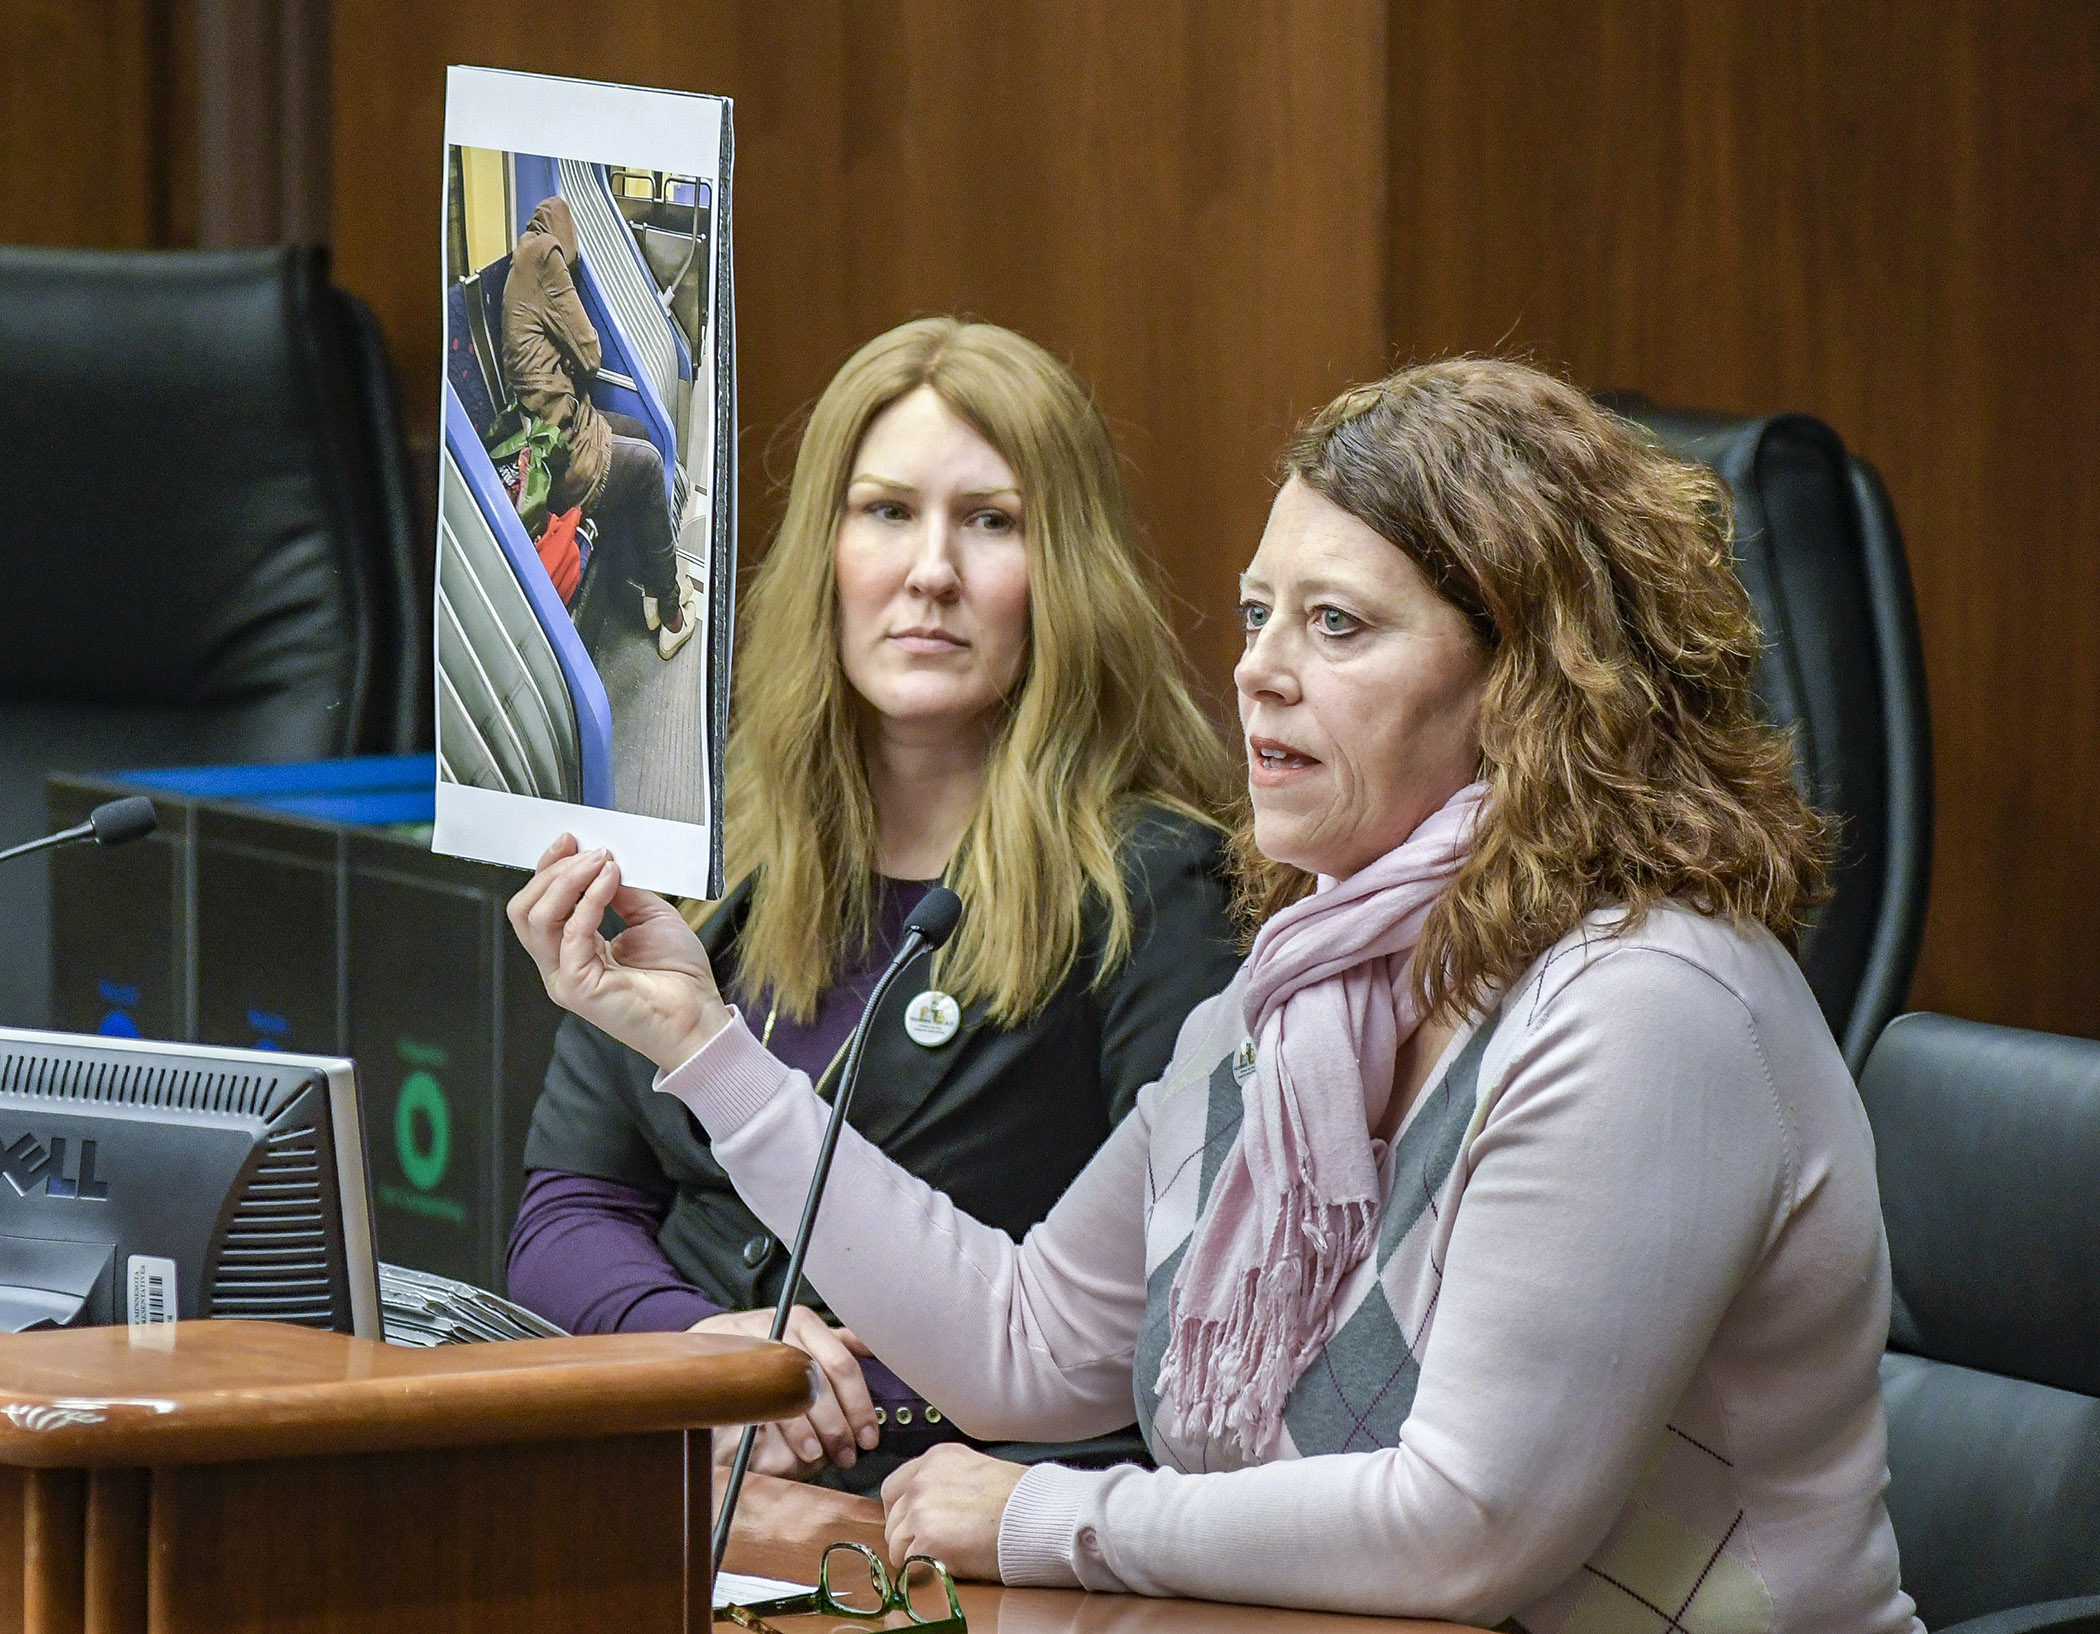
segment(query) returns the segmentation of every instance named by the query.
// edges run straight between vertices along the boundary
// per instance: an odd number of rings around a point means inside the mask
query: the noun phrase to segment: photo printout
[[[561,832],[614,854],[628,884],[672,894],[711,898],[722,894],[721,779],[731,654],[735,545],[735,363],[730,201],[733,139],[728,99],[456,66],[448,74],[442,228],[444,328],[435,627],[438,772],[435,850],[529,868]]]

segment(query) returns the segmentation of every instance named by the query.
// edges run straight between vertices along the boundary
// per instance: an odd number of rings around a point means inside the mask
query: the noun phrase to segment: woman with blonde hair
[[[782,527],[743,600],[726,791],[730,896],[690,914],[708,958],[751,1017],[759,1045],[822,1086],[917,900],[937,878],[963,898],[963,927],[943,952],[908,969],[871,1031],[852,1122],[897,1163],[1015,1238],[1039,1221],[1164,1066],[1185,1013],[1228,981],[1234,966],[1222,834],[1213,816],[1232,796],[1230,761],[1189,693],[1179,652],[1145,575],[1105,422],[1073,374],[1032,342],[997,326],[929,317],[878,336],[846,363],[816,403],[801,441]],[[652,1093],[652,1064],[582,1020],[565,1021],[527,1145],[528,1186],[510,1244],[510,1292],[572,1331],[686,1328],[765,1335],[787,1251],[741,1202],[684,1108]],[[870,1485],[901,1458],[957,1432],[816,1309],[798,1309],[787,1334],[819,1363],[826,1390],[809,1416],[765,1431],[754,1468]],[[1138,1445],[1127,1437],[1090,1450],[1111,1459]]]
[[[1232,986],[1190,1014],[1167,1070],[1043,1222],[1018,1246],[850,1135],[840,1145],[809,1276],[855,1330],[952,1417],[980,1435],[1082,1435],[1119,1419],[1134,1390],[1157,1469],[1028,1467],[940,1446],[884,1485],[889,1547],[1009,1581],[1410,1615],[1551,1634],[1668,1629],[1915,1634],[1888,1515],[1879,1366],[1892,1298],[1870,1136],[1854,1085],[1789,948],[1822,891],[1830,831],[1790,784],[1788,743],[1760,719],[1751,690],[1759,633],[1730,561],[1725,491],[1562,382],[1512,362],[1464,359],[1415,367],[1343,396],[1304,428],[1241,588],[1247,648],[1235,673],[1258,855],[1289,870]],[[552,856],[510,911],[556,997],[646,1053],[762,1219],[796,1218],[825,1109],[724,1007],[679,920],[600,856]],[[609,954],[597,926],[609,905],[636,927]]]

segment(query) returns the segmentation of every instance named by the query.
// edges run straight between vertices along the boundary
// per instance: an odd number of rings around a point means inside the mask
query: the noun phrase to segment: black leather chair
[[[1802,965],[1850,1066],[1857,1075],[1882,1027],[1904,1004],[1924,927],[1930,866],[1932,797],[1928,712],[1919,634],[1902,541],[1886,491],[1871,465],[1848,452],[1831,428],[1802,414],[1746,419],[1665,408],[1628,394],[1605,394],[1604,402],[1648,427],[1668,450],[1712,467],[1729,485],[1734,501],[1738,567],[1769,640],[1757,687],[1772,718],[1796,734],[1798,779],[1805,795],[1843,820],[1835,891],[1802,945]]]
[[[1916,1013],[1892,1021],[1875,1045],[1860,1084],[1874,1132],[1896,1292],[1889,1353],[1883,1364],[1891,1478],[1887,1501],[1901,1549],[1905,1584],[1935,1634],[2021,1634],[2032,1629],[2100,1631],[2100,1185],[2100,1043]]]
[[[427,638],[415,559],[410,477],[386,350],[368,310],[329,284],[323,251],[283,247],[239,252],[122,253],[0,248],[0,777],[0,845],[43,830],[45,773],[162,764],[296,760],[414,748]],[[34,1024],[48,1014],[47,877],[39,857],[0,870],[0,1021]]]

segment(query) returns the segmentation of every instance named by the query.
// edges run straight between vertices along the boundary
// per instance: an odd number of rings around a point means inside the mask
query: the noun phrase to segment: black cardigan
[[[931,1050],[909,1040],[901,1019],[909,1001],[929,984],[927,954],[907,969],[873,1022],[850,1122],[895,1161],[952,1198],[961,1210],[1018,1238],[1046,1214],[1149,1083],[1165,1070],[1183,1018],[1229,982],[1238,962],[1228,923],[1228,890],[1222,837],[1206,826],[1154,809],[1136,825],[1122,855],[1135,929],[1131,953],[1095,988],[1100,915],[1090,915],[1086,943],[1072,973],[1038,1014],[1011,1030],[988,1025],[981,1002],[968,1008],[953,1039]],[[788,1252],[743,1204],[711,1154],[707,1136],[682,1103],[653,1091],[654,1068],[645,1059],[574,1016],[564,1019],[527,1142],[524,1166],[606,1178],[670,1202],[658,1242],[678,1273],[730,1310],[771,1307],[779,1296]],[[747,880],[702,925],[699,937],[718,969],[729,970],[750,902]]]

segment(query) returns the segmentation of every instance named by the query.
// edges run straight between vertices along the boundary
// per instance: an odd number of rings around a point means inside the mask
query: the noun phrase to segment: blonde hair
[[[865,706],[841,669],[834,548],[854,459],[871,421],[898,398],[927,386],[1004,457],[1018,478],[1029,561],[1029,657],[986,756],[981,797],[945,876],[965,904],[959,931],[942,955],[941,984],[965,1005],[983,999],[994,1024],[1010,1025],[1036,1012],[1067,978],[1082,953],[1090,905],[1102,916],[1098,982],[1129,953],[1134,923],[1118,851],[1139,811],[1147,804],[1212,823],[1237,782],[1217,734],[1191,698],[1184,659],[1140,558],[1111,439],[1093,399],[1068,369],[1036,344],[995,325],[932,316],[901,325],[867,343],[840,369],[816,403],[801,438],[783,522],[742,603],[739,635],[752,659],[739,667],[728,752],[725,841],[731,879],[757,876],[737,955],[737,987],[750,1000],[767,993],[785,1014],[806,1020],[846,954],[868,946],[876,902],[876,814],[861,747]]]
[[[1410,367],[1340,397],[1306,421],[1287,451],[1282,468],[1401,549],[1469,623],[1489,662],[1480,723],[1487,810],[1475,850],[1426,924],[1413,971],[1425,1012],[1473,1009],[1600,906],[1621,905],[1629,929],[1657,902],[1677,898],[1715,916],[1762,923],[1791,948],[1825,892],[1834,826],[1795,790],[1788,737],[1762,718],[1752,688],[1760,636],[1753,608],[1732,567],[1729,494],[1714,473],[1665,455],[1642,430],[1551,375],[1505,359],[1462,358]],[[1245,822],[1236,838],[1242,922],[1256,922],[1305,890],[1307,877],[1258,857]]]

